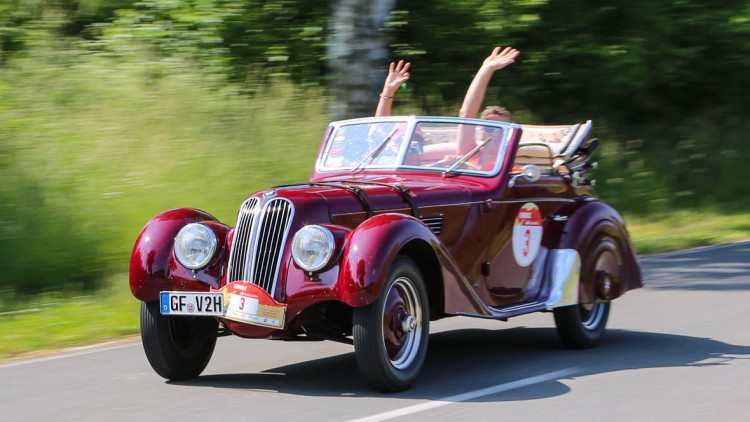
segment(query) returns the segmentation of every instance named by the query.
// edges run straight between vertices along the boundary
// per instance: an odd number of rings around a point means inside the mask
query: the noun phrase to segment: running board
[[[546,268],[543,275],[541,292],[531,301],[498,307],[484,305],[477,297],[477,309],[480,313],[463,312],[459,311],[449,314],[489,319],[506,320],[511,317],[541,311],[549,311],[559,307],[574,305],[578,303],[578,294],[581,263],[580,254],[574,249],[551,249],[547,255],[546,260]]]
[[[547,310],[546,302],[538,301],[534,301],[500,308],[488,307],[486,308],[491,312],[487,315],[479,315],[459,312],[461,313],[456,314],[462,316],[475,317],[489,319],[507,320],[508,318],[525,314]]]

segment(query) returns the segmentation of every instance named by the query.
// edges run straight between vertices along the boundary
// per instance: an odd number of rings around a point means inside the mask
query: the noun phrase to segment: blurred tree
[[[388,55],[387,47],[382,31],[390,15],[395,0],[338,0],[334,5],[330,30],[330,39],[328,45],[328,53],[331,72],[330,90],[331,94],[330,114],[333,119],[368,116],[373,114],[379,90],[385,73],[383,63],[387,61]]]

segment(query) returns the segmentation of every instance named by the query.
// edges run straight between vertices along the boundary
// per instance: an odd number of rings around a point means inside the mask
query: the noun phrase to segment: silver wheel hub
[[[408,315],[403,321],[402,323],[402,327],[403,331],[407,333],[412,332],[416,329],[416,324],[417,326],[416,320],[412,315]]]

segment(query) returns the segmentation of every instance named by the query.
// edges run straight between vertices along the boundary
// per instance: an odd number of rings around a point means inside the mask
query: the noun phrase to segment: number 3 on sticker
[[[524,257],[527,257],[529,253],[530,243],[531,237],[531,233],[530,229],[526,229],[525,233],[524,234],[525,241],[522,253]]]
[[[258,304],[258,300],[253,298],[247,298],[241,295],[231,294],[228,309],[254,315],[257,314]]]

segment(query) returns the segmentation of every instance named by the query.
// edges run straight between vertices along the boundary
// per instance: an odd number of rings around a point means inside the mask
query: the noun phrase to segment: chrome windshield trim
[[[321,173],[359,172],[365,169],[376,170],[414,170],[432,172],[445,173],[447,169],[417,166],[404,163],[405,157],[408,151],[408,143],[403,141],[393,164],[369,164],[361,167],[361,162],[351,166],[333,167],[324,165],[324,161],[328,157],[339,129],[344,126],[363,124],[386,123],[405,124],[404,136],[411,139],[419,123],[436,123],[460,125],[473,125],[501,128],[504,134],[503,141],[498,153],[498,159],[493,169],[488,170],[455,169],[449,174],[458,175],[465,175],[483,177],[496,177],[508,153],[509,145],[513,135],[521,128],[520,124],[502,122],[490,120],[453,117],[427,116],[381,116],[343,120],[331,122],[327,128],[323,147],[320,151],[315,164],[315,171]]]

